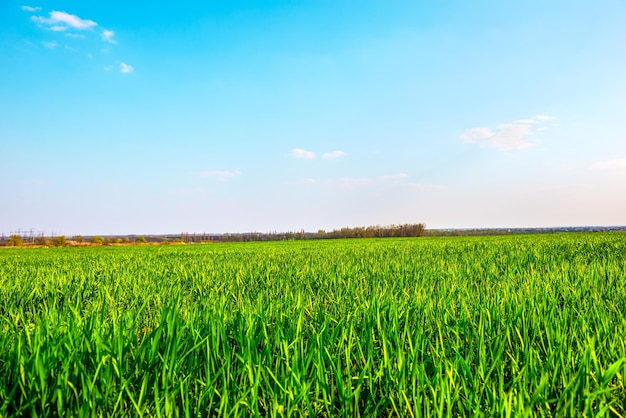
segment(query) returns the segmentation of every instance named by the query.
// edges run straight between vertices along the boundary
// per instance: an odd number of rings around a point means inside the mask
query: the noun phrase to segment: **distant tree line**
[[[345,227],[331,231],[319,230],[316,232],[310,232],[300,231],[260,233],[256,232],[250,233],[228,233],[210,236],[211,242],[238,242],[261,241],[302,240],[331,239],[362,238],[412,237],[420,237],[426,234],[425,224],[417,223],[419,224],[409,224],[382,226],[354,227]],[[184,233],[180,235],[183,242],[200,242],[192,240],[195,235]],[[206,242],[209,240],[199,241]]]
[[[318,231],[318,238],[376,238],[399,237],[420,237],[425,235],[425,225],[420,223],[416,224],[409,224],[382,226],[355,227],[353,228],[346,227],[328,232],[322,231]]]
[[[0,245],[11,246],[41,246],[54,247],[100,245],[156,244],[204,243],[213,242],[239,242],[262,241],[305,240],[330,239],[365,238],[410,237],[418,237],[426,235],[425,224],[418,223],[397,225],[357,227],[345,227],[331,231],[319,230],[315,232],[296,231],[260,233],[260,232],[212,234],[181,233],[180,235],[140,236],[110,237],[106,238],[99,236],[85,237],[81,235],[76,235],[70,238],[63,236],[47,237],[41,236],[37,237],[31,242],[26,242],[20,235],[11,235],[5,241],[0,240]]]
[[[146,239],[142,236],[135,237],[132,241],[129,237],[112,237],[106,238],[99,236],[93,236],[86,238],[81,235],[76,235],[70,238],[60,235],[51,237],[41,236],[25,238],[17,234],[12,234],[5,239],[0,239],[0,246],[19,247],[25,246],[48,247],[85,246],[91,245],[138,244],[146,243]]]

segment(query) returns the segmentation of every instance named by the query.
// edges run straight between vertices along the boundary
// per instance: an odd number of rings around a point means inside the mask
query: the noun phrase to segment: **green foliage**
[[[84,237],[81,235],[76,235],[71,239],[74,241],[78,243],[83,243],[84,241]]]
[[[574,234],[570,235],[279,242],[182,246],[141,246],[0,251],[0,296],[3,319],[0,335],[0,416],[401,416],[626,416],[626,379],[626,242],[624,234]]]
[[[48,242],[49,240],[43,236],[39,236],[34,239],[34,243],[37,245],[42,245],[40,246],[48,245]]]
[[[23,241],[21,237],[19,235],[13,234],[15,235],[10,235],[10,236],[7,242],[7,246],[21,246],[23,245]]]
[[[66,237],[64,236],[57,236],[52,239],[52,241],[54,246],[58,247],[62,247],[66,245]]]
[[[99,236],[94,236],[90,238],[90,242],[93,244],[103,244],[105,243],[105,239],[103,237]]]
[[[146,243],[147,241],[145,237],[144,236],[140,236],[136,238],[136,242],[141,243]]]

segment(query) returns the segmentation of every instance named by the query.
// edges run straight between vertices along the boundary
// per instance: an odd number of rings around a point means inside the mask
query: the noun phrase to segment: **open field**
[[[0,254],[0,416],[102,415],[191,416],[219,415],[326,416],[462,416],[469,415],[626,416],[626,233],[490,237],[315,241],[174,246],[29,249],[5,249]]]

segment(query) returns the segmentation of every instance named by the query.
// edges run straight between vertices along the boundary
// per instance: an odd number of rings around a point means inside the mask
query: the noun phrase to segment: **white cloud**
[[[467,129],[461,136],[461,138],[464,142],[471,143],[478,143],[487,139],[494,135],[491,129],[487,127],[476,127]]]
[[[41,9],[41,7],[34,7],[26,5],[21,6],[21,8],[23,11],[32,12],[40,11]]]
[[[397,174],[384,175],[376,177],[363,177],[349,178],[331,179],[326,181],[326,185],[336,189],[342,189],[351,191],[358,190],[364,190],[372,192],[385,192],[383,191],[394,192],[402,191],[409,192],[433,192],[445,190],[446,186],[439,184],[427,184],[411,181],[409,175],[405,173],[395,173]]]
[[[540,125],[546,121],[556,119],[554,116],[538,115],[536,117],[527,119],[518,119],[510,123],[499,124],[496,130],[488,127],[477,127],[466,129],[460,136],[461,140],[467,143],[476,144],[484,148],[493,148],[503,150],[518,150],[531,147],[535,144],[529,141],[534,132],[544,131],[548,128]]]
[[[626,158],[622,158],[620,159],[616,159],[601,161],[595,163],[590,166],[591,169],[596,170],[606,170],[619,171],[626,170]]]
[[[534,145],[529,140],[533,133],[533,128],[537,121],[525,119],[521,119],[510,123],[500,124],[495,131],[487,127],[476,127],[465,130],[460,137],[463,142],[476,144],[484,148],[492,148],[502,150],[518,150],[528,148]]]
[[[117,43],[113,38],[115,34],[116,33],[112,30],[105,30],[107,29],[103,30],[101,34],[101,38],[105,41],[111,43]]]
[[[217,178],[220,180],[225,180],[232,177],[240,175],[242,173],[239,171],[226,171],[214,170],[212,171],[202,171],[197,173],[197,176],[203,178],[208,178],[210,177]]]
[[[359,187],[371,185],[375,183],[374,179],[368,178],[342,178],[338,180],[338,185],[343,188],[347,188],[348,189],[353,190]]]
[[[440,184],[430,184],[416,183],[413,183],[409,184],[410,189],[418,191],[442,191],[447,189],[448,188],[444,185]]]
[[[408,174],[404,173],[396,173],[398,174],[388,175],[384,175],[380,177],[381,180],[386,181],[395,180],[399,180],[404,179],[409,177]]]
[[[330,180],[328,184],[342,188],[353,190],[361,187],[387,185],[387,186],[392,185],[398,186],[406,183],[402,181],[410,177],[405,173],[395,173],[397,174],[385,175],[374,178],[365,177],[355,178],[341,178],[338,180]]]
[[[40,16],[34,16],[31,18],[34,22],[53,27],[64,25],[72,28],[81,30],[88,29],[97,26],[97,23],[91,20],[86,19],[82,19],[78,16],[66,13],[67,12],[51,11],[48,18]]]
[[[56,41],[52,41],[48,42],[43,42],[44,47],[45,47],[49,49],[55,49],[58,45]]]
[[[135,70],[134,69],[131,65],[129,65],[123,62],[121,63],[120,64],[120,73],[131,73]]]
[[[322,154],[322,158],[327,159],[339,158],[344,156],[347,154],[344,152],[339,150],[335,150],[335,151],[324,153]]]
[[[504,150],[509,150],[524,149],[533,146],[528,140],[532,133],[532,126],[525,124],[519,124],[511,123],[509,124],[502,124],[498,126],[498,132],[481,145],[488,147]]]
[[[317,157],[316,156],[315,152],[309,151],[299,148],[294,148],[296,149],[292,149],[291,154],[294,158],[301,159],[314,159]]]
[[[65,36],[71,38],[79,39],[80,38],[85,38],[85,36],[81,34],[70,33],[66,33]]]

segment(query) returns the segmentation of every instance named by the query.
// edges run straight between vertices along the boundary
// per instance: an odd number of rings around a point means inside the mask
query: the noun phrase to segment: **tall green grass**
[[[615,416],[626,416],[626,234],[578,234],[568,235],[465,238],[436,238],[231,244],[186,246],[2,250],[0,259],[0,416]]]

